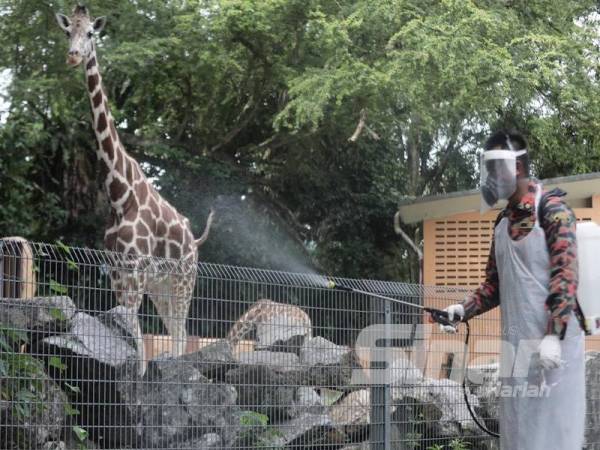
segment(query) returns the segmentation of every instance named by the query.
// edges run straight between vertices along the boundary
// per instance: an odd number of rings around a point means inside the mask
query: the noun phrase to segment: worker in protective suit
[[[585,413],[584,322],[576,297],[578,277],[577,273],[576,220],[574,213],[563,200],[564,192],[559,189],[544,193],[540,182],[529,175],[529,163],[526,140],[518,133],[502,130],[492,135],[486,143],[481,162],[481,198],[483,211],[489,210],[501,199],[509,201],[496,220],[485,280],[463,303],[452,305],[446,309],[451,320],[467,320],[500,305],[502,338],[499,379],[500,413],[500,446],[502,450],[575,450],[583,447]],[[454,328],[445,325],[444,331],[455,332]]]

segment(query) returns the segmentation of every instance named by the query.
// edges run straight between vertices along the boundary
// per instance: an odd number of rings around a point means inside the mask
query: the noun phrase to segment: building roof
[[[461,213],[479,211],[481,202],[479,189],[468,190],[403,200],[399,204],[398,214],[404,223],[414,223],[426,220],[437,219]],[[600,195],[600,172],[594,172],[580,175],[568,176],[542,180],[545,189],[551,189],[558,186],[567,192],[566,200],[572,208],[590,207],[592,195]]]

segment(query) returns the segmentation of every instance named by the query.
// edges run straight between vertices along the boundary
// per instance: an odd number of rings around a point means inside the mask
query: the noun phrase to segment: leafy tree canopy
[[[544,177],[599,170],[597,137],[600,125],[597,72],[596,2],[585,0],[219,0],[139,0],[134,2],[90,1],[87,5],[93,16],[107,15],[108,24],[97,40],[101,71],[122,140],[164,195],[189,217],[200,234],[210,205],[218,210],[215,231],[200,254],[203,260],[296,270],[312,267],[327,273],[414,281],[418,269],[410,248],[393,232],[392,219],[400,198],[475,187],[477,168],[476,151],[491,128],[513,125],[525,131],[531,143],[535,174]],[[38,240],[55,240],[100,247],[107,206],[96,171],[95,140],[90,125],[90,110],[81,70],[66,67],[66,40],[54,20],[54,12],[70,13],[73,5],[65,1],[3,0],[0,7],[0,70],[9,80],[6,96],[9,106],[0,123],[0,227],[4,235],[17,234]],[[419,229],[406,229],[419,241]]]

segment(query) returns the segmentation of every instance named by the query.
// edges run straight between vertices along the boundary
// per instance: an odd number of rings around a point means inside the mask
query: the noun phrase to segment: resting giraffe
[[[112,287],[120,303],[128,307],[136,316],[145,292],[149,294],[172,339],[172,355],[177,356],[184,354],[187,340],[186,320],[196,278],[198,247],[207,240],[213,216],[211,209],[202,237],[194,241],[189,221],[158,194],[141,170],[139,165],[125,150],[117,133],[99,71],[93,35],[101,31],[106,21],[105,17],[91,19],[85,6],[76,6],[71,17],[56,13],[58,24],[66,33],[70,44],[67,63],[74,67],[83,63],[93,115],[93,126],[98,143],[97,155],[104,179],[104,185],[110,202],[111,216],[104,237],[105,248],[125,255],[111,273]],[[178,259],[177,270],[161,271],[160,265],[154,274],[148,271],[149,266],[156,266],[140,256]],[[140,370],[144,373],[146,365],[142,335],[138,323],[136,340],[141,361]]]

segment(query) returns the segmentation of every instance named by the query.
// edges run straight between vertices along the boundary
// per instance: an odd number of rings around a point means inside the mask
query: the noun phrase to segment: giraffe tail
[[[207,240],[212,223],[214,215],[214,209],[211,208],[203,234],[202,234],[199,239],[194,240],[196,246],[198,247],[202,245]]]

